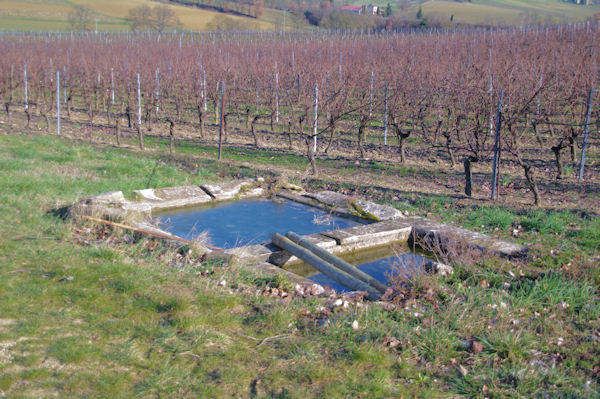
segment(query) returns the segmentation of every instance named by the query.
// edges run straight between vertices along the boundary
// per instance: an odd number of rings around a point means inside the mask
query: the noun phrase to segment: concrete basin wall
[[[406,217],[395,208],[329,191],[307,193],[294,186],[295,190],[281,190],[276,194],[283,198],[326,210],[334,215],[354,219],[363,225],[304,236],[314,244],[336,255],[357,251],[367,250],[396,243],[417,242],[423,239],[434,237],[443,245],[453,240],[484,252],[507,257],[524,256],[528,249],[521,245],[495,239],[487,235],[459,228],[420,217]],[[126,199],[120,191],[106,193],[83,199],[72,207],[72,213],[97,216],[112,219],[130,220],[133,226],[175,237],[151,224],[152,211],[156,211],[252,197],[260,197],[266,193],[261,186],[263,180],[259,178],[233,181],[224,183],[139,190],[134,192],[137,198],[131,201]],[[220,256],[238,259],[241,263],[270,274],[277,272],[286,274],[292,281],[305,283],[310,281],[280,268],[301,261],[294,256],[271,243],[239,247],[212,253],[211,257]],[[205,252],[214,252],[207,248]]]

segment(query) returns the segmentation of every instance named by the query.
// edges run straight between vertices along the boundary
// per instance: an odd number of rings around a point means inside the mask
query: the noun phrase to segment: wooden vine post
[[[583,181],[583,177],[585,160],[587,143],[588,138],[589,134],[589,127],[593,100],[594,90],[592,85],[590,88],[587,105],[587,109],[586,120],[585,124],[583,141],[582,145],[580,165],[579,166],[578,181],[581,182]]]
[[[143,137],[141,125],[141,98],[140,79],[140,75],[138,72],[137,77],[137,93],[138,111],[137,130],[138,134],[139,146],[141,150],[144,150],[143,139]]]
[[[60,72],[56,71],[56,95],[57,117],[57,135],[60,136],[61,134],[61,130],[60,99]]]
[[[220,118],[219,135],[218,150],[218,160],[222,160],[222,142],[223,138],[224,120],[224,108],[225,86],[225,82],[221,82],[221,95]]]
[[[388,125],[388,82],[386,82],[385,85],[385,94],[384,103],[385,101],[384,108],[384,145],[387,145]]]
[[[318,85],[315,85],[314,106],[314,113],[313,134],[313,157],[315,153],[316,155],[317,149],[317,141],[318,119]]]
[[[279,123],[279,73],[277,67],[277,63],[275,63],[275,117],[276,123]]]
[[[114,85],[114,68],[111,68],[111,104],[114,105],[115,103]]]
[[[23,69],[24,77],[24,106],[25,112],[27,119],[27,128],[28,128],[30,124],[31,116],[29,110],[28,88],[27,66],[27,64],[24,64],[24,71]]]
[[[497,107],[497,113],[496,126],[494,148],[493,170],[492,173],[491,200],[495,200],[497,197],[498,173],[498,165],[500,157],[500,130],[501,126],[502,106],[503,91],[504,90],[500,89],[499,94],[499,99]]]

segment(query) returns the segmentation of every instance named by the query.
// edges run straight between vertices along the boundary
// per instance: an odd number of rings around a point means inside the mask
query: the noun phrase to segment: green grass
[[[507,239],[513,226],[522,226],[518,240],[532,246],[532,264],[515,264],[505,260],[487,259],[472,267],[457,266],[454,276],[425,278],[415,281],[419,296],[392,311],[373,304],[322,311],[323,301],[312,298],[282,299],[259,293],[267,287],[291,290],[287,278],[262,276],[247,268],[191,259],[183,265],[180,250],[145,239],[124,243],[124,231],[105,235],[96,225],[78,226],[53,216],[53,211],[82,197],[105,191],[194,184],[256,174],[256,170],[212,161],[215,148],[179,143],[175,160],[164,158],[164,142],[148,138],[148,149],[161,148],[159,153],[99,146],[52,136],[1,135],[0,140],[0,319],[0,396],[13,397],[159,397],[274,397],[278,398],[345,397],[446,397],[456,395],[507,397],[558,396],[592,397],[599,387],[594,372],[600,354],[596,340],[600,317],[598,298],[597,245],[600,229],[599,219],[566,212],[521,211],[498,207],[456,207],[456,199],[442,196],[415,196],[409,204],[391,199],[387,202],[417,214],[433,212],[444,221],[453,221],[466,226],[482,226]],[[229,159],[259,165],[275,162],[282,167],[305,169],[306,158],[269,152],[226,149]],[[470,347],[472,340],[481,343],[483,350],[476,354]],[[346,161],[324,160],[330,168]],[[313,181],[313,185],[335,185],[333,181]],[[389,166],[364,164],[365,170]],[[398,346],[388,347],[390,337],[398,340]]]
[[[507,25],[545,23],[555,23],[581,21],[591,17],[595,14],[600,12],[600,7],[577,5],[567,2],[552,0],[474,0],[470,2],[456,2],[441,0],[426,1],[421,5],[424,16],[429,19],[437,21],[445,25],[450,25],[460,23],[490,25]],[[394,9],[395,14],[414,18],[419,6],[414,5],[404,12],[398,9]],[[453,22],[449,21],[453,15]]]
[[[474,228],[472,227],[477,227],[487,231],[498,229],[506,231],[510,228],[512,223],[516,220],[515,215],[511,212],[501,208],[481,207],[471,211],[467,216],[467,227]]]

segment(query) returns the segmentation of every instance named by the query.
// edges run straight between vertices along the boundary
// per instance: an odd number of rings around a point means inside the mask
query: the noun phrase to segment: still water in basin
[[[207,207],[180,210],[158,215],[156,219],[160,222],[161,228],[181,237],[191,239],[204,232],[208,235],[208,243],[223,248],[229,248],[261,243],[270,241],[270,236],[276,232],[283,234],[291,230],[301,235],[317,233],[359,225],[356,221],[330,215],[326,211],[292,201],[284,200],[251,199],[218,204]]]
[[[382,247],[372,250],[363,251],[347,254],[341,256],[344,260],[386,285],[388,285],[388,278],[393,277],[400,276],[405,279],[409,279],[417,275],[425,272],[425,266],[426,258],[417,253],[410,252],[409,247],[405,245],[395,245],[392,247],[388,246]],[[320,273],[305,262],[284,267],[297,274],[307,277],[315,282],[324,286],[328,286],[338,292],[347,292],[351,290]]]

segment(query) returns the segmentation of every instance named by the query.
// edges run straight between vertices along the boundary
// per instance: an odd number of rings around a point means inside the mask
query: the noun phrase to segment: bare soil
[[[232,119],[224,146],[224,164],[231,166],[250,168],[259,173],[283,175],[296,180],[330,185],[340,191],[359,194],[385,192],[385,198],[400,200],[420,197],[450,197],[459,205],[490,204],[492,158],[488,158],[472,164],[473,192],[471,198],[464,194],[464,174],[461,153],[457,151],[455,166],[451,166],[445,148],[441,143],[434,146],[416,139],[406,145],[406,162],[401,165],[396,137],[389,137],[387,147],[383,143],[382,129],[374,128],[367,134],[366,158],[360,158],[351,126],[342,126],[327,154],[322,153],[329,136],[323,136],[317,155],[319,168],[317,176],[312,175],[306,152],[307,147],[304,137],[292,136],[293,148],[288,150],[288,137],[282,126],[275,126],[273,133],[268,124],[259,125],[258,133],[262,141],[260,149],[254,146],[251,134],[245,127],[245,122]],[[542,198],[542,209],[567,210],[588,214],[600,215],[600,135],[593,128],[588,145],[584,181],[579,183],[576,176],[581,149],[576,149],[575,163],[571,161],[566,149],[563,155],[566,173],[562,179],[556,179],[557,166],[550,148],[552,141],[549,137],[543,145],[549,148],[526,148],[526,161],[534,167],[534,173]],[[175,154],[168,162],[193,163],[197,160],[214,159],[214,155],[205,149],[218,146],[218,125],[205,124],[205,138],[200,138],[196,123],[186,123],[175,126]],[[533,196],[520,168],[508,155],[504,153],[501,161],[499,197],[494,203],[514,209],[526,208],[533,205]],[[71,120],[62,120],[62,133],[65,137],[91,142],[100,145],[116,145],[114,129],[98,118],[101,123],[90,124],[85,114],[72,111]],[[29,131],[24,128],[26,121],[22,113],[13,111],[9,126],[6,114],[0,115],[0,130],[8,134],[34,133],[55,134],[55,125],[47,133],[44,118],[33,115]],[[154,121],[151,132],[144,129],[145,137],[163,138],[168,143],[169,124]],[[137,151],[136,132],[122,123],[123,146]],[[197,152],[180,154],[176,148],[181,144],[202,146]],[[294,155],[305,158],[304,163],[299,158],[296,163],[284,162],[279,157]],[[168,147],[145,150],[163,152],[168,157]],[[230,150],[235,150],[236,160],[227,156]]]

